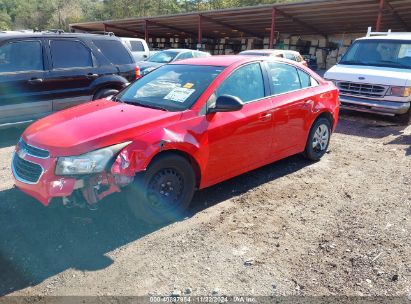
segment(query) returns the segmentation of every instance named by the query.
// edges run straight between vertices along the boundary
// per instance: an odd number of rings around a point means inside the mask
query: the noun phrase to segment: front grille
[[[33,183],[37,183],[43,171],[41,166],[37,164],[27,161],[21,158],[16,154],[14,157],[13,162],[13,170],[17,178],[25,182]]]
[[[44,158],[48,158],[49,156],[49,151],[45,150],[32,146],[28,144],[23,140],[21,139],[19,142],[19,147],[21,150],[25,150],[27,153],[28,154],[35,157]]]
[[[347,82],[338,82],[337,85],[342,95],[350,95],[366,97],[383,97],[386,93],[388,89],[388,87],[377,85],[359,83]]]

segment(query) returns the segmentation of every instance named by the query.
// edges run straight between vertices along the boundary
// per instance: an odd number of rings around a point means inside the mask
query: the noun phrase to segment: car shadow
[[[340,115],[339,121],[337,126],[336,133],[376,139],[386,137],[391,135],[398,136],[402,135],[407,126],[396,123],[394,119],[390,117],[368,113],[364,113],[360,112],[345,110],[341,110]]]
[[[4,130],[0,130],[0,148],[3,148],[16,145],[21,135],[24,131],[26,129],[22,128],[11,128]]]
[[[57,206],[45,208],[38,202],[22,193],[16,188],[0,191],[0,296],[8,294],[27,287],[36,285],[49,278],[70,268],[85,271],[91,271],[105,268],[115,262],[106,254],[124,245],[134,241],[165,226],[163,225],[148,225],[136,220],[129,208],[122,193],[113,195],[102,201],[98,210],[94,211],[89,211],[85,209],[69,209]],[[196,193],[189,210],[176,221],[192,216],[211,206],[215,205],[258,186],[299,170],[311,164],[300,156],[295,156],[266,166]]]

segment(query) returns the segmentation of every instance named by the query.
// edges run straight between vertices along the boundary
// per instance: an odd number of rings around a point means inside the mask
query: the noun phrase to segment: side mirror
[[[237,97],[229,95],[222,95],[217,98],[215,105],[213,108],[209,108],[207,112],[209,113],[226,112],[230,112],[237,111],[242,109],[243,105],[242,101]]]

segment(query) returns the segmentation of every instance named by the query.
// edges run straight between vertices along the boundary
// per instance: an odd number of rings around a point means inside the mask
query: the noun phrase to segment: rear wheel
[[[127,198],[130,208],[138,218],[150,224],[157,224],[174,221],[180,218],[188,207],[193,196],[196,182],[195,175],[191,165],[186,159],[179,155],[172,154],[160,156],[160,157],[151,164],[145,173],[137,175],[133,184],[129,187]]]
[[[402,114],[396,116],[396,121],[401,124],[404,125],[408,125],[410,123],[411,119],[411,107],[406,113]]]
[[[117,94],[119,91],[116,89],[108,88],[104,88],[106,89],[102,89],[98,91],[97,91],[93,97],[93,100],[97,100],[100,99]]]
[[[316,120],[311,129],[309,134],[304,153],[305,157],[310,160],[317,161],[326,153],[329,144],[331,133],[331,124],[329,120],[323,117]]]

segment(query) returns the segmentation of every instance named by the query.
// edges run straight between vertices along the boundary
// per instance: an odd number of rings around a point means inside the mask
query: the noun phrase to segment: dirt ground
[[[376,116],[343,112],[337,131],[333,136],[329,151],[320,162],[311,163],[298,156],[288,158],[197,193],[187,217],[164,227],[147,226],[134,219],[121,195],[110,197],[94,212],[78,209],[45,208],[14,188],[9,167],[12,152],[21,130],[3,131],[0,135],[0,295],[168,295],[172,294],[209,295],[292,295],[404,296],[411,292],[411,125],[406,128]]]

